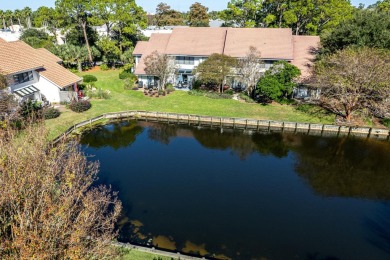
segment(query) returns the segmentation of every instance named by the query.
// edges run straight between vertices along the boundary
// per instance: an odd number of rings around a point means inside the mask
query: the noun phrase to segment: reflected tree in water
[[[319,138],[307,136],[302,136],[302,145],[298,145],[292,148],[295,152],[297,162],[296,167],[298,174],[307,180],[314,190],[322,195],[331,196],[351,197],[373,199],[390,199],[390,143],[373,140],[350,139],[344,138]]]
[[[80,142],[81,144],[89,146],[95,148],[110,147],[116,150],[120,148],[126,147],[132,144],[136,140],[136,136],[143,132],[143,128],[135,122],[122,122],[96,128],[91,131],[84,134]]]
[[[176,125],[172,125],[160,123],[161,124],[149,124],[148,135],[149,139],[153,140],[165,145],[168,145],[173,138],[177,136],[177,131],[178,127]]]

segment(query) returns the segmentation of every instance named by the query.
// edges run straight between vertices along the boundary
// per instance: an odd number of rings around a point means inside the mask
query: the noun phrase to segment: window
[[[17,74],[13,76],[13,80],[15,85],[18,84],[24,83],[25,82],[32,81],[33,79],[33,75],[32,71],[27,72],[18,74]]]
[[[189,65],[194,65],[194,57],[180,56],[176,56],[176,64]]]

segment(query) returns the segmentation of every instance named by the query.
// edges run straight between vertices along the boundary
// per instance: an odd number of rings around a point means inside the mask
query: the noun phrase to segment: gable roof
[[[43,62],[39,60],[34,59],[31,55],[25,53],[25,48],[19,48],[14,45],[14,42],[8,42],[4,41],[0,41],[0,69],[3,73],[7,75],[34,69],[43,68]]]
[[[133,54],[134,55],[142,55],[146,50],[148,46],[149,42],[147,41],[138,41],[134,49]]]
[[[81,81],[82,79],[57,63],[61,61],[60,58],[46,50],[42,49],[35,49],[22,41],[17,41],[13,42],[0,42],[0,70],[4,72],[7,75],[30,70],[37,70],[39,74],[60,88],[64,88],[65,87]]]
[[[237,58],[246,56],[250,46],[256,47],[261,53],[261,57],[264,59],[275,59],[293,60],[293,53],[292,30],[288,28],[278,29],[280,28],[228,28],[224,52],[224,54]]]
[[[166,50],[166,54],[173,55],[183,55],[204,56],[208,56],[214,53],[223,53],[227,29],[227,28],[194,27],[193,27],[187,28],[174,28],[168,44]]]
[[[294,34],[293,39],[294,49],[293,53],[294,57],[292,64],[296,66],[301,70],[301,74],[300,79],[304,79],[311,75],[311,68],[314,64],[315,55],[318,50],[320,46],[320,38],[317,36],[295,36]]]
[[[138,47],[138,53],[141,49],[142,51],[141,56],[142,54],[142,56],[139,63],[136,68],[135,73],[135,74],[144,75],[147,73],[144,71],[145,67],[145,58],[149,55],[155,51],[156,51],[161,54],[166,54],[166,49],[171,36],[171,34],[152,34],[147,44],[143,43],[142,42],[140,47]],[[137,44],[136,48],[137,50],[138,42]]]

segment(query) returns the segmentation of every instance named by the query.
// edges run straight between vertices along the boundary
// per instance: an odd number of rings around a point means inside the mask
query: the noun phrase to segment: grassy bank
[[[125,254],[121,259],[124,260],[172,260],[172,258],[164,256],[154,255],[156,254],[147,253],[135,250],[131,250]]]
[[[63,132],[72,125],[78,122],[109,112],[132,110],[140,110],[192,114],[228,117],[236,117],[262,119],[299,122],[324,123],[333,123],[333,116],[321,116],[321,113],[307,113],[297,110],[294,106],[274,104],[266,105],[244,103],[236,100],[220,99],[212,99],[201,96],[194,96],[182,91],[176,91],[168,96],[156,98],[145,97],[142,91],[125,90],[123,86],[123,81],[118,78],[119,70],[111,70],[109,71],[100,71],[86,72],[82,74],[91,74],[97,77],[96,87],[100,87],[111,91],[111,98],[107,100],[92,100],[92,108],[84,113],[76,113],[66,109],[59,118],[47,120],[46,124],[50,132],[50,138],[54,138]]]

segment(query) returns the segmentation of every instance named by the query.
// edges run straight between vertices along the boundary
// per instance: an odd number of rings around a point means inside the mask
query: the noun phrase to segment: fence
[[[345,126],[329,125],[305,123],[288,122],[265,120],[220,117],[193,115],[189,114],[166,113],[162,112],[134,111],[124,111],[122,112],[106,113],[97,117],[84,121],[74,125],[68,129],[61,135],[52,141],[56,143],[66,137],[75,130],[87,126],[92,126],[93,123],[104,119],[137,119],[149,121],[163,122],[189,125],[228,128],[256,131],[275,131],[301,133],[320,136],[355,136],[367,138],[374,138],[386,140],[390,140],[390,129],[383,129],[363,127]]]

